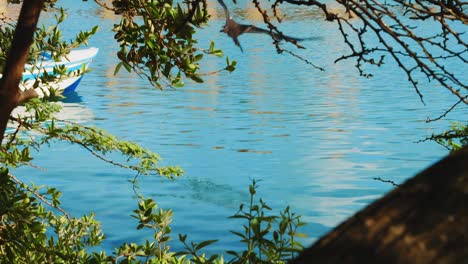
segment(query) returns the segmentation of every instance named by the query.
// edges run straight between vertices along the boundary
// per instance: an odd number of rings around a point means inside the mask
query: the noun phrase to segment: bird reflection
[[[278,40],[284,40],[296,42],[297,41],[309,40],[314,39],[319,39],[317,38],[297,38],[278,34],[269,30],[257,27],[253,25],[245,24],[240,24],[233,20],[227,7],[223,0],[217,0],[224,10],[226,18],[226,23],[223,27],[221,31],[225,33],[232,38],[236,46],[238,46],[243,53],[243,49],[238,39],[238,36],[244,33],[262,33],[270,35],[273,34],[274,38]]]

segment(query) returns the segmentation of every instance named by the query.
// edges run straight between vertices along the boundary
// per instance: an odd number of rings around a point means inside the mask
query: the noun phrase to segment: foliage
[[[6,61],[6,56],[11,44],[11,40],[13,37],[13,29],[10,27],[0,27],[0,68],[3,73],[3,68]]]
[[[137,1],[117,0],[113,2],[113,8],[109,8],[122,17],[119,24],[114,25],[115,38],[121,47],[117,55],[121,61],[116,67],[115,74],[123,66],[129,71],[133,70],[137,73],[146,77],[152,84],[161,89],[166,85],[180,87],[184,85],[182,74],[196,82],[204,82],[199,72],[199,64],[205,53],[220,57],[224,55],[221,50],[215,49],[213,42],[208,50],[203,50],[196,47],[198,42],[193,36],[195,32],[194,27],[198,27],[207,22],[208,18],[206,2],[198,0],[186,1],[187,8],[183,8],[180,2],[170,0],[162,1]],[[227,64],[224,70],[232,71],[235,66],[235,62],[231,63],[227,59]]]
[[[28,186],[9,173],[8,169],[2,168],[0,172],[0,231],[0,263],[170,263],[177,264],[202,263],[225,264],[224,257],[216,254],[209,256],[200,252],[206,247],[216,242],[216,240],[209,240],[198,243],[187,241],[187,235],[179,235],[179,239],[185,247],[180,251],[172,251],[168,243],[171,241],[171,231],[172,211],[160,209],[154,201],[140,196],[138,207],[132,216],[138,220],[137,229],[149,229],[153,231],[153,238],[142,243],[125,243],[118,247],[111,256],[102,251],[93,251],[93,247],[100,245],[105,238],[98,222],[94,219],[94,215],[85,215],[80,218],[71,217],[60,206],[59,198],[61,193],[53,188],[41,188],[33,185]],[[270,208],[260,199],[260,207],[252,202],[257,188],[255,181],[250,187],[251,200],[248,213],[243,211],[243,207],[231,218],[239,218],[247,220],[248,224],[244,225],[245,235],[238,232],[231,232],[241,237],[247,248],[244,252],[227,251],[235,257],[228,263],[284,263],[304,246],[293,239],[300,235],[296,229],[303,225],[298,217],[287,208],[278,216],[264,216],[264,210]],[[267,237],[272,225],[277,219],[278,229],[273,232],[273,238]],[[57,209],[61,213],[56,213],[47,206]],[[266,228],[262,228],[262,223],[266,223]]]
[[[53,59],[58,60],[65,56],[73,49],[83,45],[88,45],[88,39],[97,32],[99,26],[94,26],[90,31],[80,31],[75,37],[75,39],[68,41],[63,41],[62,32],[60,28],[61,24],[66,20],[66,13],[63,8],[59,8],[55,13],[55,23],[47,28],[44,24],[36,30],[34,45],[32,47],[29,55],[31,64],[35,64],[35,60],[40,57],[39,55],[43,53],[48,53]]]
[[[57,61],[67,55],[71,50],[82,45],[87,45],[89,38],[97,32],[99,26],[94,26],[90,31],[81,31],[76,35],[74,39],[68,41],[64,41],[60,27],[66,18],[66,12],[61,8],[55,12],[55,22],[50,26],[43,25],[36,30],[34,41],[32,46],[28,55],[28,63],[35,66],[33,69],[41,70],[42,65],[40,64],[41,54],[47,54]],[[1,27],[0,28],[0,66],[2,69],[6,61],[6,57],[10,48],[13,37],[13,29],[16,23],[10,22]]]
[[[62,215],[57,215],[52,211],[45,208],[44,204],[59,208],[59,203],[60,192],[52,188],[48,188],[44,194],[38,194],[44,189],[34,186],[29,186],[16,180],[14,176],[10,175],[8,169],[0,168],[0,183],[2,187],[0,191],[0,263],[84,263],[91,258],[87,252],[91,246],[99,245],[104,237],[98,224],[93,215],[86,215],[80,218],[71,218],[68,214]]]
[[[188,245],[186,241],[186,235],[179,235],[180,240],[185,246],[186,250],[178,252],[171,251],[169,244],[171,237],[170,235],[171,231],[170,224],[172,220],[172,210],[167,210],[159,209],[156,203],[151,199],[146,199],[141,197],[138,207],[132,216],[137,219],[139,223],[137,229],[147,228],[153,230],[153,240],[146,240],[143,244],[131,243],[126,243],[117,248],[115,252],[116,257],[111,257],[115,262],[124,261],[120,263],[212,263],[224,263],[223,259],[218,257],[218,255],[214,255],[207,259],[204,254],[198,254],[199,250],[217,241],[213,240],[204,241],[198,244],[193,242]]]
[[[249,187],[250,199],[247,210],[244,209],[244,204],[241,204],[238,212],[230,218],[242,219],[247,223],[243,225],[243,232],[231,231],[232,233],[241,238],[241,243],[245,244],[246,248],[243,252],[228,251],[227,253],[236,257],[230,262],[235,264],[248,263],[286,263],[288,259],[292,260],[297,252],[300,252],[303,248],[302,244],[295,239],[298,237],[305,237],[305,235],[297,232],[298,228],[304,225],[299,216],[295,215],[288,206],[281,212],[279,216],[266,214],[267,211],[271,211],[271,208],[260,198],[257,205],[254,201],[257,187],[257,183],[254,179],[253,182]],[[272,229],[276,225],[276,229]]]
[[[0,263],[30,263],[29,260],[35,263],[106,263],[108,259],[113,259],[102,252],[87,253],[94,246],[100,244],[104,237],[99,226],[92,215],[75,218],[70,217],[68,213],[61,208],[59,200],[61,193],[53,188],[40,188],[33,185],[29,186],[11,174],[7,168],[15,168],[25,165],[30,165],[33,159],[31,155],[32,149],[39,150],[40,146],[59,140],[67,141],[81,146],[100,159],[115,165],[136,171],[137,175],[155,173],[170,179],[180,176],[183,172],[179,167],[159,167],[158,163],[160,159],[158,155],[133,143],[119,140],[102,130],[84,126],[63,120],[56,120],[53,115],[61,109],[57,104],[41,99],[34,99],[27,102],[25,106],[25,113],[11,118],[14,122],[10,131],[5,138],[5,142],[0,149],[0,162],[2,166],[0,183],[2,187],[0,191]],[[167,232],[171,214],[161,211],[153,213],[154,202],[141,203],[139,209],[145,213],[141,214],[136,211],[135,217],[139,217],[141,225],[150,225],[156,229],[160,227],[162,231]],[[106,159],[106,154],[116,151],[127,158],[127,163],[136,160],[132,166]],[[161,243],[168,237],[156,233],[155,238]],[[53,210],[49,210],[44,206],[50,206],[60,211],[62,215],[55,214]],[[118,253],[124,254],[128,245],[124,245]],[[154,216],[149,220],[145,218],[148,214]],[[153,224],[150,220],[163,219]]]
[[[26,112],[11,118],[15,123],[15,130],[5,136],[6,143],[0,149],[0,162],[6,166],[11,168],[15,168],[23,165],[29,165],[32,159],[31,154],[31,148],[38,150],[43,145],[58,140],[69,142],[81,146],[99,159],[117,166],[133,170],[140,174],[157,174],[170,179],[173,179],[183,174],[182,168],[172,166],[164,167],[158,166],[160,159],[159,155],[134,143],[120,140],[101,129],[89,127],[63,120],[56,119],[53,115],[61,109],[57,104],[40,99],[33,99],[26,103],[25,108]],[[112,152],[116,152],[125,157],[127,162],[136,161],[132,164],[126,164],[115,162],[105,157]]]
[[[112,7],[96,1],[96,2],[119,15],[121,19],[119,23],[114,25],[115,38],[121,47],[117,55],[121,62],[116,65],[115,74],[119,72],[122,67],[129,71],[133,71],[142,76],[146,77],[150,83],[162,90],[165,86],[178,87],[183,87],[185,77],[197,82],[203,82],[202,76],[207,73],[199,73],[200,68],[199,64],[205,54],[222,57],[224,53],[211,42],[208,49],[198,48],[198,42],[193,36],[195,32],[194,27],[199,27],[208,21],[207,4],[199,0],[185,2],[189,8],[183,8],[180,3],[171,0],[163,1],[139,1],[115,0]],[[43,25],[37,29],[34,43],[30,50],[28,62],[32,65],[42,66],[38,62],[40,54],[47,53],[55,59],[59,59],[68,54],[70,50],[81,45],[87,45],[89,37],[97,32],[97,25],[88,31],[80,31],[73,40],[63,42],[60,27],[66,17],[66,12],[61,8],[53,8],[55,15],[56,23],[48,27]],[[0,28],[0,69],[5,64],[6,56],[11,44],[15,23],[11,22]],[[236,62],[226,58],[226,66],[220,70],[231,71],[235,70]],[[42,84],[56,79],[65,73],[48,76],[41,75],[40,78],[49,77],[49,80],[42,80]],[[52,8],[56,1],[47,1],[46,7]]]
[[[434,134],[430,137],[427,138],[423,141],[431,140],[436,142],[451,151],[455,151],[460,149],[463,147],[468,145],[468,126],[461,123],[456,122],[452,124],[450,129],[439,134]]]

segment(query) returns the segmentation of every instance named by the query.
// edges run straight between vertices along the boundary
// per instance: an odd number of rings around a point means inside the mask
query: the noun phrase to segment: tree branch
[[[392,185],[397,187],[401,185],[394,182],[395,181],[383,179],[379,177],[374,177],[376,178],[372,178],[375,180],[386,183],[390,183]]]
[[[426,123],[427,123],[439,120],[446,116],[449,113],[459,104],[464,101],[463,99],[459,99],[454,105],[447,110],[441,115],[439,117],[435,118],[432,119],[428,117],[426,121]],[[465,96],[465,99],[468,98],[468,96]]]
[[[9,117],[13,109],[17,106],[24,100],[31,98],[31,93],[27,92],[24,96],[18,87],[24,70],[24,66],[26,62],[30,47],[33,42],[33,39],[39,17],[44,4],[44,0],[36,0],[32,1],[24,1],[22,5],[18,21],[13,38],[10,50],[6,60],[3,76],[0,82],[0,149]]]

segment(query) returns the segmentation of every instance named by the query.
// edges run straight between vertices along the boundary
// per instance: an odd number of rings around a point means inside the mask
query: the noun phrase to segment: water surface
[[[253,178],[261,181],[258,193],[270,205],[278,210],[290,205],[309,224],[302,230],[309,235],[307,244],[391,189],[390,185],[372,179],[378,177],[401,182],[446,154],[445,150],[434,143],[414,143],[445,128],[450,120],[468,120],[466,106],[448,114],[447,120],[426,124],[426,118],[440,116],[456,99],[432,86],[425,89],[426,106],[422,103],[400,70],[390,64],[377,71],[372,79],[361,78],[353,67],[354,61],[332,63],[346,49],[338,37],[335,27],[319,18],[306,20],[292,16],[281,27],[301,37],[320,36],[323,40],[305,42],[300,54],[327,70],[322,72],[290,56],[277,54],[268,36],[258,35],[242,36],[240,40],[245,52],[241,53],[228,37],[219,33],[224,18],[214,19],[198,33],[200,44],[207,47],[211,39],[239,64],[236,71],[207,77],[204,84],[187,83],[184,89],[159,91],[137,76],[127,74],[113,75],[118,46],[113,43],[112,24],[117,22],[111,14],[101,12],[95,4],[69,0],[63,3],[72,11],[64,29],[67,36],[96,24],[100,25],[100,31],[89,43],[101,50],[92,66],[93,71],[86,75],[74,96],[66,100],[74,107],[64,108],[73,119],[77,104],[81,106],[77,119],[86,124],[101,127],[123,139],[137,142],[159,153],[166,165],[179,165],[187,172],[184,177],[173,182],[155,177],[140,178],[141,192],[154,199],[164,208],[174,210],[173,233],[187,233],[193,240],[222,239],[212,250],[239,249],[239,242],[227,230],[240,230],[239,223],[226,218],[236,212],[238,205],[248,199],[248,186]],[[110,250],[125,241],[141,241],[151,236],[147,233],[135,231],[136,221],[129,216],[137,203],[129,179],[135,177],[133,173],[104,163],[77,146],[58,143],[42,149],[34,162],[43,169],[22,168],[16,173],[34,182],[56,187],[63,191],[63,207],[77,215],[94,211],[108,237],[103,248]],[[202,66],[208,72],[224,66],[224,59],[209,59]]]

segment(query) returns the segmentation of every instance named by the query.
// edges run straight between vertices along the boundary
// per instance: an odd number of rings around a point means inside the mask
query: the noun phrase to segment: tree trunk
[[[0,82],[0,148],[4,135],[8,120],[13,109],[23,102],[28,100],[33,97],[37,96],[33,89],[25,92],[20,92],[19,85],[27,58],[31,44],[32,44],[35,30],[44,2],[44,0],[25,0],[22,5],[20,13],[9,53],[8,53],[3,73],[3,77]]]
[[[290,264],[320,263],[339,264],[346,263],[350,264],[373,263],[415,263],[468,263],[468,146],[461,150],[443,159],[406,182],[380,199],[374,202],[321,238],[313,245],[304,251]]]

